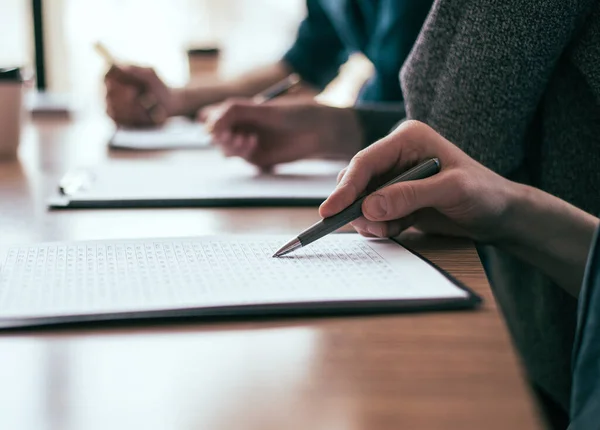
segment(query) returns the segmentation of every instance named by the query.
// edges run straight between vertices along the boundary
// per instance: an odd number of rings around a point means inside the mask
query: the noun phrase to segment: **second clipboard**
[[[316,206],[323,202],[335,187],[338,172],[344,167],[343,163],[319,161],[304,161],[278,166],[273,172],[263,173],[240,160],[231,159],[227,160],[219,159],[200,165],[189,163],[165,163],[141,161],[119,161],[96,166],[74,169],[67,172],[58,185],[56,193],[48,199],[48,204],[51,209],[103,208],[202,207],[261,206]]]

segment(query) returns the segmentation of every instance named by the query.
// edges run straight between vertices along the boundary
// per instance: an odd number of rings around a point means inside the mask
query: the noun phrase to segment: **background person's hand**
[[[227,102],[221,102],[208,105],[199,110],[197,114],[197,121],[204,123],[211,123],[220,115],[223,110],[223,108],[227,106]]]
[[[177,114],[181,103],[179,92],[166,86],[153,69],[134,66],[112,66],[105,76],[107,113],[117,124],[129,126],[146,126],[162,124],[169,117]]]
[[[429,158],[437,157],[441,164],[441,172],[426,179],[395,184],[373,193],[364,202],[362,207],[364,216],[352,223],[356,230],[365,236],[392,237],[412,225],[424,231],[435,233],[466,236],[483,241],[492,241],[502,236],[502,227],[506,214],[509,209],[515,184],[505,179],[478,163],[426,125],[415,121],[407,121],[397,128],[393,133],[357,154],[346,169],[340,173],[338,185],[332,194],[320,207],[320,216],[325,217],[332,216],[347,207],[364,191],[380,185],[405,170]]]
[[[250,100],[230,100],[199,115],[206,118],[208,128],[212,131],[214,142],[220,147],[226,156],[238,156],[255,165],[267,169],[277,164],[308,158],[343,158],[350,159],[362,146],[362,132],[357,118],[351,109],[343,109],[326,106],[307,100],[282,99],[258,105]]]

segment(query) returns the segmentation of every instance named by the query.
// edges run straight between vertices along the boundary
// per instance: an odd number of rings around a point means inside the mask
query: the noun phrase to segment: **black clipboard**
[[[335,187],[337,175],[344,163],[316,161],[306,161],[280,166],[270,172],[263,172],[239,160],[219,161],[212,164],[206,163],[202,168],[189,163],[179,164],[166,164],[155,162],[117,162],[91,167],[74,169],[66,173],[60,181],[55,194],[47,200],[50,209],[84,209],[206,207],[319,206]]]
[[[55,317],[0,319],[0,330],[31,329],[61,327],[74,327],[83,328],[93,326],[145,324],[159,322],[221,321],[276,318],[303,317],[351,316],[402,313],[408,313],[440,311],[454,311],[476,309],[483,303],[482,298],[447,272],[414,251],[392,239],[393,242],[402,247],[443,276],[458,288],[467,294],[463,297],[450,298],[379,300],[365,300],[355,301],[351,300],[320,302],[303,302],[223,306],[192,308],[174,308],[166,310],[159,310],[76,315],[63,315]]]

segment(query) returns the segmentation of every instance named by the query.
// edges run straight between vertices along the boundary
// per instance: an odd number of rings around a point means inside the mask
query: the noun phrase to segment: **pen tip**
[[[302,247],[302,244],[298,238],[296,238],[287,243],[277,251],[275,253],[272,258],[277,258],[288,254],[301,247]]]

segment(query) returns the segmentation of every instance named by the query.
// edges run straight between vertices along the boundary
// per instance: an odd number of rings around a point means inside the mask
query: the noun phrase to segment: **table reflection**
[[[302,412],[302,404],[313,401],[304,397],[316,357],[320,354],[318,337],[313,330],[306,328],[273,328],[242,331],[238,330],[197,333],[111,334],[90,333],[14,338],[0,338],[0,381],[11,390],[0,390],[0,428],[12,429],[31,428],[52,430],[126,428],[162,429],[167,428],[196,428],[229,429],[239,427],[246,417],[253,417],[254,428],[271,428],[268,422],[281,423],[288,416]]]

